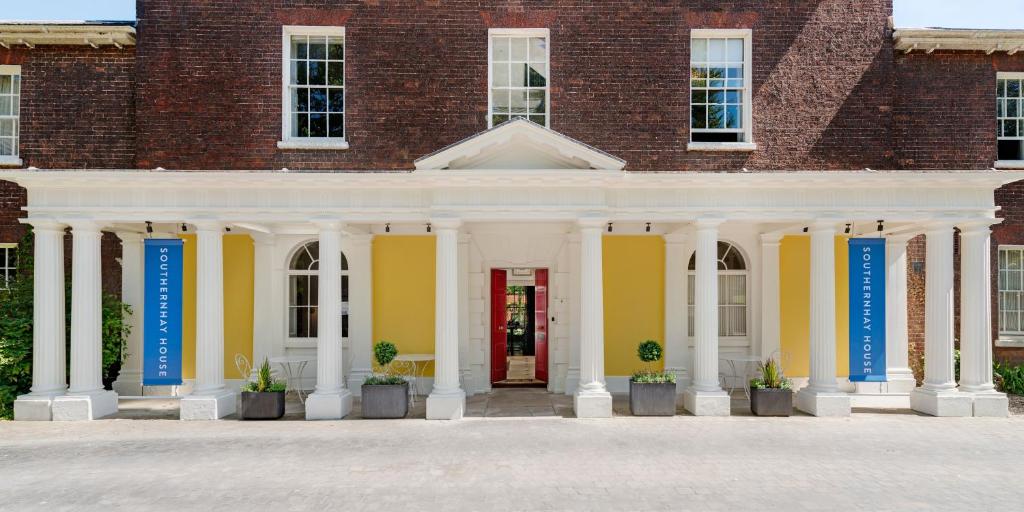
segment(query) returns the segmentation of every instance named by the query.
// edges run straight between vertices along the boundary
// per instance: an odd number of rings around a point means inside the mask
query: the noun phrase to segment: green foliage
[[[386,341],[379,341],[373,346],[375,360],[380,367],[387,368],[398,354],[398,350],[394,343]]]
[[[790,380],[784,377],[783,373],[777,362],[772,358],[769,359],[763,363],[758,365],[758,369],[761,375],[759,378],[751,380],[750,384],[751,388],[758,389],[792,389],[792,384]]]
[[[10,419],[13,415],[13,402],[17,396],[28,392],[31,386],[33,306],[33,237],[30,231],[19,243],[17,252],[18,270],[8,288],[0,291],[0,419]],[[104,294],[102,301],[102,368],[104,384],[109,385],[116,377],[125,354],[125,348],[130,329],[128,319],[132,312],[130,308],[115,297]],[[66,279],[66,329],[70,330],[71,294],[70,279]],[[66,331],[66,341],[70,343],[70,334]]]
[[[403,377],[395,375],[370,375],[364,381],[363,385],[400,385],[406,382]]]
[[[261,393],[270,392],[285,392],[286,388],[286,384],[282,381],[273,378],[269,360],[265,358],[257,373],[257,380],[248,382],[243,386],[242,390],[248,392],[257,392]]]
[[[1012,366],[1005,363],[995,362],[993,367],[996,383],[1001,391],[1009,394],[1020,395],[1024,395],[1024,365]]]
[[[676,383],[676,375],[672,373],[668,372],[639,371],[633,373],[631,380],[632,382],[644,384],[649,384]]]
[[[631,378],[632,382],[649,384],[666,383],[676,383],[676,375],[668,372],[655,371],[652,364],[662,359],[663,355],[663,348],[657,341],[651,340],[647,340],[639,344],[637,354],[639,359],[645,363],[646,369],[634,372]]]
[[[646,340],[639,345],[638,350],[638,356],[641,361],[647,363],[651,363],[659,361],[663,356],[663,350],[661,345],[657,342],[653,340]]]

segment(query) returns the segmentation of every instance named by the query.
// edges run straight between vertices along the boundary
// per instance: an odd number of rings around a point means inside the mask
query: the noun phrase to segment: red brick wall
[[[1024,182],[1019,182],[999,189],[996,194],[996,202],[1003,207],[997,216],[1004,219],[1003,223],[994,227],[992,235],[992,285],[993,295],[992,299],[993,333],[994,337],[998,337],[999,328],[998,281],[998,245],[1024,245]],[[1024,364],[1024,349],[1001,348],[997,347],[995,351],[996,360],[1010,360]]]
[[[520,1],[460,0],[422,2],[409,0],[370,1],[312,0],[247,2],[223,0],[149,0],[139,3],[139,74],[137,151],[139,167],[181,169],[410,169],[413,160],[486,128],[488,27],[548,27],[552,35],[552,128],[627,160],[632,171],[894,168],[895,160],[891,144],[894,65],[888,21],[892,0],[832,0],[765,2],[761,0],[644,2],[602,0]],[[281,135],[281,25],[345,25],[347,33],[347,130],[352,149],[346,151],[280,151],[275,146]],[[690,28],[749,27],[754,31],[754,131],[760,150],[752,154],[687,152],[689,108],[687,91]]]

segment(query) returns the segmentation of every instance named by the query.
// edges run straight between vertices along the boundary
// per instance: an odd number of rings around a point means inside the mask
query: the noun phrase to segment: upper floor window
[[[17,268],[16,260],[17,244],[12,244],[4,243],[0,245],[0,289],[4,289],[8,288],[11,281],[15,276]]]
[[[717,243],[718,289],[718,332],[720,337],[747,337],[748,309],[748,271],[744,257],[734,245],[721,241]],[[688,306],[689,322],[688,326],[689,336],[694,336],[695,290],[696,253],[689,260],[688,271]]]
[[[491,29],[489,33],[489,106],[488,127],[492,127],[514,118],[524,118],[548,128],[550,121],[549,64],[550,60],[549,33],[547,29]]]
[[[303,27],[285,26],[283,32],[283,139],[278,146],[284,149],[332,148],[337,149],[346,149],[345,88],[345,27]]]
[[[691,136],[689,149],[753,150],[751,123],[751,30],[710,30],[698,29],[691,32],[691,98]]]
[[[20,88],[21,88],[20,66],[0,65],[0,165],[21,165],[19,155]]]
[[[998,260],[998,281],[999,331],[1000,335],[1019,336],[1024,336],[1024,247],[1016,246],[1000,246]]]
[[[1024,161],[1024,73],[999,73],[997,81],[997,119],[998,159],[1002,161]]]
[[[319,242],[313,241],[300,246],[292,256],[288,268],[288,327],[289,339],[309,339],[318,337],[319,261]],[[341,257],[342,287],[342,312],[342,338],[348,338],[349,268],[347,259],[343,253]]]

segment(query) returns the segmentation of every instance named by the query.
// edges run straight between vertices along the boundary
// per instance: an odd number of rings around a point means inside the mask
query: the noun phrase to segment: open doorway
[[[548,345],[547,341],[548,323],[548,269],[493,269],[491,277],[491,384],[498,387],[506,386],[545,387],[548,379]]]

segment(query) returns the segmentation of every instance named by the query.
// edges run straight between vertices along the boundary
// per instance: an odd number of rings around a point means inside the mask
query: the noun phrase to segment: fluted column
[[[355,394],[360,389],[365,378],[372,374],[373,314],[373,281],[372,250],[373,234],[369,235],[353,235],[348,237],[349,241],[344,252],[348,259],[350,271],[349,276],[349,342],[351,358],[351,370],[348,375],[348,389]]]
[[[850,414],[850,401],[848,395],[839,391],[836,376],[836,283],[835,246],[836,227],[834,223],[827,221],[817,223],[810,227],[811,237],[810,300],[810,351],[810,364],[809,385],[798,393],[797,406],[803,411],[816,416],[844,416]]]
[[[65,225],[54,222],[32,221],[34,239],[33,300],[33,344],[32,385],[29,394],[19,396],[14,404],[15,419],[19,421],[50,421],[52,417],[52,400],[66,392],[65,285],[64,262],[64,247]]]
[[[718,227],[721,222],[717,220],[702,220],[696,223],[696,234],[694,300],[694,344],[693,379],[691,387],[684,393],[684,407],[696,416],[728,416],[730,412],[730,397],[721,388],[719,380],[719,354],[718,245]]]
[[[597,418],[610,417],[612,413],[611,394],[606,390],[604,371],[604,316],[603,293],[603,243],[602,232],[608,219],[596,218],[585,218],[580,220],[581,241],[580,253],[580,378],[578,387],[574,397],[574,410],[578,418]]]
[[[224,373],[224,281],[223,234],[225,226],[220,222],[208,220],[193,221],[197,231],[196,290],[196,323],[195,384],[192,393],[181,400],[181,414],[182,420],[208,420],[217,419],[235,412],[236,404],[235,394],[225,388]]]
[[[317,326],[318,331],[317,348],[317,381],[314,393],[308,397],[305,404],[307,420],[320,420],[341,419],[351,411],[352,400],[351,393],[345,388],[343,378],[341,270],[342,238],[342,224],[337,221],[325,221],[316,223],[319,233],[318,305]]]
[[[890,236],[886,241],[886,337],[887,381],[886,389],[890,393],[909,393],[917,384],[909,365],[908,349],[909,347],[907,297],[908,284],[907,277],[907,244],[912,235]]]
[[[278,278],[274,270],[273,255],[276,242],[276,235],[267,233],[254,233],[250,235],[254,242],[254,260],[253,349],[252,372],[249,378],[255,378],[261,364],[272,356],[273,346],[275,342],[279,340],[279,336],[275,336],[275,319],[280,313],[274,309],[274,280]]]
[[[961,361],[960,390],[973,395],[973,416],[991,416],[1004,417],[1008,415],[1008,402],[1005,395],[996,391],[993,382],[992,326],[991,317],[991,266],[990,225],[986,222],[961,225],[961,324],[960,333]]]
[[[930,225],[926,235],[925,360],[925,374],[924,385],[911,394],[911,405],[914,410],[937,416],[968,416],[972,414],[970,396],[957,391],[954,376],[954,235],[952,223],[940,222]]]
[[[567,244],[568,258],[571,263],[569,273],[569,361],[566,376],[565,391],[566,395],[575,395],[579,387],[580,379],[580,310],[579,301],[581,288],[579,264],[581,260],[580,252],[581,238],[577,232],[567,235]]]
[[[677,392],[681,394],[689,386],[689,357],[688,344],[687,267],[689,259],[686,249],[687,236],[681,234],[664,234],[665,247],[665,370],[676,375],[677,381]]]
[[[427,400],[427,419],[459,419],[463,417],[465,409],[465,393],[459,382],[459,310],[458,247],[460,220],[455,218],[432,219],[433,229],[436,233],[435,333],[435,375],[433,389]]]
[[[118,232],[117,235],[121,242],[122,302],[131,308],[133,314],[126,316],[125,321],[131,330],[127,338],[124,359],[117,379],[113,384],[114,391],[123,396],[141,396],[143,392],[142,379],[143,345],[144,285],[144,247],[142,234],[134,232]]]
[[[780,289],[780,251],[782,235],[774,234],[761,234],[762,275],[761,324],[761,355],[766,359],[770,357],[781,358]],[[781,365],[785,365],[787,361],[776,361]]]

